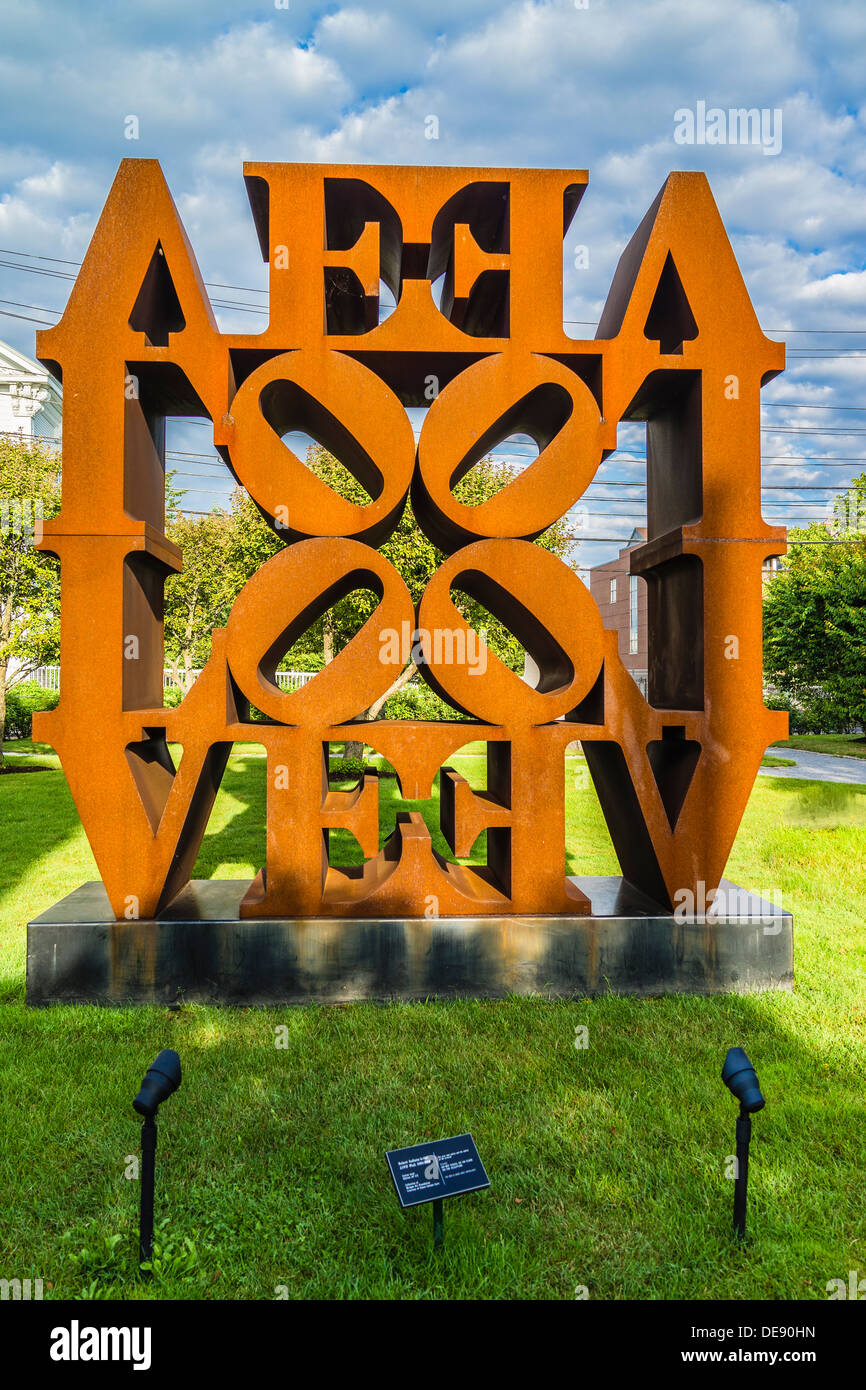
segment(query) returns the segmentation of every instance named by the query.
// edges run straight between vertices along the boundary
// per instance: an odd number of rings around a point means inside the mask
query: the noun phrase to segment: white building
[[[61,439],[62,388],[43,366],[0,340],[0,438],[11,435],[23,438],[40,438],[51,444],[59,444]],[[7,672],[7,685],[15,684],[27,670],[16,658],[11,658]]]
[[[28,438],[40,437],[50,442],[60,442],[61,435],[62,389],[46,368],[0,340],[0,435],[13,434]]]

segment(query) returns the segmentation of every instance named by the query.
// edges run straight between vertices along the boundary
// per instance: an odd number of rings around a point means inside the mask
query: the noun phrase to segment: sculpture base
[[[592,900],[593,916],[470,917],[454,919],[238,919],[237,912],[247,881],[194,880],[157,920],[114,921],[101,883],[86,883],[27,925],[27,1004],[82,1003],[103,1004],[203,1002],[246,1006],[521,995],[576,997],[612,992],[633,994],[749,992],[793,987],[793,926],[791,914],[723,880],[716,902],[717,918],[678,921],[620,878],[590,877],[573,880]]]

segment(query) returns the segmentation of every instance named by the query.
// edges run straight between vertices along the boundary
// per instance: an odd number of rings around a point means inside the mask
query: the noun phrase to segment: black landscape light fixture
[[[153,1246],[154,1187],[155,1183],[156,1115],[160,1104],[178,1089],[181,1083],[181,1065],[179,1055],[174,1050],[166,1049],[160,1052],[147,1071],[139,1091],[132,1103],[134,1108],[143,1118],[141,1141],[142,1156],[139,1249],[139,1266],[151,1260]]]
[[[740,1110],[736,1125],[736,1165],[733,1226],[737,1238],[743,1239],[745,1235],[749,1148],[751,1136],[751,1114],[764,1108],[765,1100],[760,1089],[757,1075],[746,1053],[741,1047],[728,1049],[722,1071],[722,1079],[731,1092],[740,1103]]]

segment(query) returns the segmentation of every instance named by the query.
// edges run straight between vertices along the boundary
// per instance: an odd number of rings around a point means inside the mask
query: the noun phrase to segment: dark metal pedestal
[[[237,919],[238,905],[248,885],[246,881],[193,881],[157,920],[114,921],[101,883],[86,883],[27,925],[27,1002],[32,1005],[81,1002],[112,1004],[194,1001],[254,1005],[468,996],[498,998],[511,994],[570,997],[616,992],[633,994],[746,992],[793,987],[792,915],[724,881],[716,902],[718,920],[679,921],[618,878],[575,878],[593,904],[592,917],[470,917],[455,919]]]

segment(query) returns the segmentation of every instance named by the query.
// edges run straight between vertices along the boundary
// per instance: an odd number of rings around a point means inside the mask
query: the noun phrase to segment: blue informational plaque
[[[471,1134],[464,1134],[457,1137],[425,1142],[417,1145],[385,1152],[401,1207],[407,1207],[488,1188],[490,1183]]]

